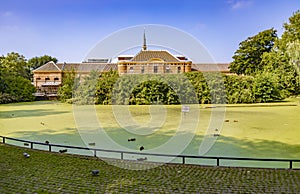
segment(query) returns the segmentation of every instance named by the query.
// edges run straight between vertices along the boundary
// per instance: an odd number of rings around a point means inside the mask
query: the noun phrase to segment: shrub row
[[[286,97],[284,91],[279,90],[278,81],[270,74],[259,74],[255,77],[249,76],[226,75],[219,73],[211,73],[191,72],[183,74],[173,75],[135,75],[119,76],[117,72],[112,71],[100,74],[93,72],[80,84],[76,83],[76,87],[73,92],[73,98],[67,102],[85,104],[139,104],[187,104],[198,103],[202,104],[215,103],[231,103],[229,104],[242,103],[269,102],[281,100]]]

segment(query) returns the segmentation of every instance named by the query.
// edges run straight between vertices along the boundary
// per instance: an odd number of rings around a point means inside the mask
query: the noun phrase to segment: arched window
[[[165,72],[168,73],[170,73],[170,66],[166,66]]]
[[[132,74],[134,71],[132,65],[129,69],[129,72]]]
[[[144,70],[144,66],[142,66],[141,69],[141,74],[144,74],[145,68]]]
[[[153,71],[154,73],[158,73],[158,66],[156,65],[154,66],[153,67]]]
[[[57,81],[59,81],[59,78],[55,77],[57,78],[54,78],[54,82]]]
[[[181,67],[179,65],[177,68],[177,73],[180,73],[181,71]]]

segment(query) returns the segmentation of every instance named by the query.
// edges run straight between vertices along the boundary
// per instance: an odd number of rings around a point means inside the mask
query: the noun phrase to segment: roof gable
[[[49,61],[51,62],[48,62],[45,64],[34,70],[33,72],[61,72],[61,70],[53,61]]]
[[[159,59],[165,62],[179,62],[179,60],[170,53],[167,51],[156,51],[146,50],[142,50],[134,57],[133,57],[131,61],[136,61],[134,62],[143,61],[153,61],[155,59],[157,61]]]

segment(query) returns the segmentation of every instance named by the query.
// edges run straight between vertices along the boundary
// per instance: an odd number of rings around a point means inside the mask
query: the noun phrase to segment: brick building
[[[178,74],[192,71],[211,72],[221,72],[227,74],[229,73],[229,63],[207,64],[195,64],[184,56],[180,55],[175,55],[166,50],[147,50],[145,32],[144,34],[144,42],[141,51],[134,55],[119,55],[116,63],[110,63],[108,59],[89,59],[88,61],[80,63],[55,63],[51,61],[33,71],[34,74],[33,79],[33,83],[37,90],[36,96],[41,97],[46,97],[49,99],[56,98],[58,89],[61,86],[64,73],[74,71],[77,76],[87,76],[91,71],[106,72],[111,70],[118,71],[119,75],[142,74]]]

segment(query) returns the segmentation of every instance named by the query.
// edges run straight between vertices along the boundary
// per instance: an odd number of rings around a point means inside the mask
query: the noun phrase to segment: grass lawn
[[[5,145],[0,143],[0,193],[108,193],[213,193],[300,193],[300,174],[298,170],[261,169],[211,167],[188,165],[165,165],[141,171],[128,170],[110,165],[100,159],[86,156],[76,156],[57,153],[52,153]],[[141,162],[123,161],[123,165],[138,165],[146,168],[152,164]],[[100,171],[98,176],[92,176],[91,171],[96,169]],[[24,151],[31,155],[28,159],[23,157]],[[112,160],[112,162],[121,162]]]
[[[300,122],[299,118],[300,112],[299,99],[290,99],[286,102],[262,104],[236,105],[228,105],[225,110],[223,126],[219,130],[220,134],[213,146],[206,155],[219,156],[253,157],[274,158],[300,158]],[[38,141],[43,141],[47,140],[53,143],[84,146],[88,142],[82,140],[76,128],[72,105],[48,101],[50,102],[42,102],[24,103],[0,105],[0,127],[1,135],[5,136]],[[112,106],[96,106],[97,117],[106,134],[117,144],[124,148],[138,151],[138,147],[142,145],[146,148],[145,151],[157,148],[170,140],[175,134],[183,117],[181,113],[181,106],[176,105],[172,106],[130,106],[129,111],[134,121],[144,126],[142,127],[131,126],[131,131],[125,130],[121,128],[113,113]],[[222,108],[206,108],[210,105],[199,105],[200,116],[196,118],[192,117],[183,122],[197,124],[193,135],[195,135],[183,153],[186,154],[198,155],[199,147],[205,135],[210,122],[214,122],[211,113]],[[127,139],[131,137],[136,137],[136,141],[128,143]],[[97,142],[98,147],[105,147],[105,140],[102,144]],[[177,150],[176,144],[181,145],[181,139],[173,144]],[[155,123],[157,119],[164,122]],[[155,113],[150,116],[149,111]],[[186,114],[193,115],[192,111]],[[147,123],[152,119],[151,124]],[[129,159],[134,156],[127,156]],[[194,132],[189,130],[187,133]],[[89,136],[93,139],[93,135]]]

